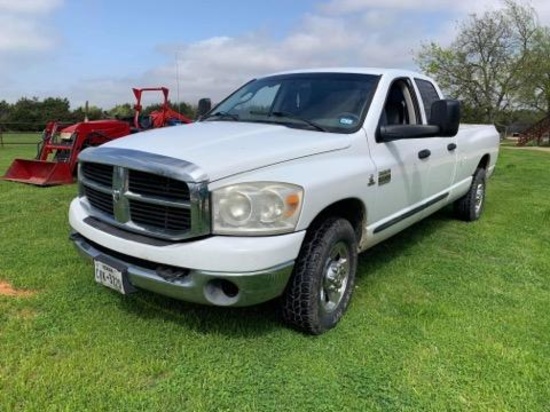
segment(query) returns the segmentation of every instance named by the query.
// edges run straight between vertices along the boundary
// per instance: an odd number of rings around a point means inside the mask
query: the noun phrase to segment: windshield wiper
[[[211,118],[217,118],[221,120],[226,119],[231,119],[237,121],[239,121],[239,116],[236,114],[230,113],[226,111],[218,111],[212,114],[211,114],[204,118],[202,119],[205,120]]]
[[[266,111],[255,110],[251,110],[250,109],[249,114],[256,115],[264,115],[269,117],[270,116],[270,112]]]
[[[328,132],[328,130],[316,123],[308,119],[295,114],[291,112],[283,111],[276,111],[271,113],[272,116],[279,117],[287,117],[293,119],[299,120],[305,123],[319,131],[326,132]]]

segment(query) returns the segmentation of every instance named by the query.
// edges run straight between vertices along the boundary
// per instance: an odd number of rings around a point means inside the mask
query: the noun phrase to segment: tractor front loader
[[[80,152],[88,147],[98,146],[111,140],[149,129],[163,127],[176,124],[191,123],[191,119],[171,109],[168,103],[168,89],[164,87],[154,88],[132,89],[137,101],[134,107],[135,113],[131,119],[115,119],[88,121],[67,125],[52,121],[47,124],[38,147],[36,158],[32,160],[24,159],[15,159],[5,174],[1,179],[41,186],[49,186],[73,183],[77,170],[77,158]],[[147,116],[142,115],[141,97],[144,91],[161,91],[164,98],[160,109],[152,112]]]
[[[38,144],[37,156],[34,160],[24,159],[15,159],[3,177],[6,180],[42,186],[49,186],[73,183],[76,172],[77,157],[81,150],[87,147],[97,146],[114,139],[130,134],[130,126],[127,122],[115,120],[99,120],[79,123],[65,127],[57,122],[49,122],[46,126],[41,140]]]

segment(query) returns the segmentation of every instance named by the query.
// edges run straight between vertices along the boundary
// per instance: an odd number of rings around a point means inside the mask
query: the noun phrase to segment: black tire
[[[460,219],[466,221],[474,221],[480,218],[484,208],[486,192],[486,171],[482,168],[478,168],[474,174],[469,191],[461,198],[454,202],[454,206],[455,216]]]
[[[357,241],[355,233],[349,221],[341,218],[329,218],[307,235],[295,265],[293,273],[282,298],[282,315],[285,322],[291,326],[305,333],[316,335],[323,333],[335,326],[345,312],[349,304],[354,287],[357,262]]]

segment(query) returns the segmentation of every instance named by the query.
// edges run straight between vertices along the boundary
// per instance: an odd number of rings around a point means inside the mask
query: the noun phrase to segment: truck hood
[[[100,148],[135,150],[187,161],[197,166],[211,182],[229,176],[291,160],[331,151],[340,150],[350,146],[351,135],[329,133],[291,128],[279,125],[223,121],[210,121],[170,127],[139,133],[104,144]]]

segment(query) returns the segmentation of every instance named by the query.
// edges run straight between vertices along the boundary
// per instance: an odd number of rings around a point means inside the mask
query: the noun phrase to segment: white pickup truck
[[[142,133],[83,151],[79,158],[79,194],[70,205],[71,238],[80,252],[94,262],[96,281],[125,294],[141,288],[185,301],[222,306],[245,306],[279,298],[283,321],[305,333],[320,334],[335,326],[348,307],[354,288],[358,254],[451,203],[458,217],[469,222],[478,219],[484,207],[486,180],[493,172],[498,154],[499,136],[492,125],[459,125],[460,109],[458,101],[444,100],[436,83],[421,74],[401,70],[348,68],[283,72],[250,81],[213,108],[196,123]]]

